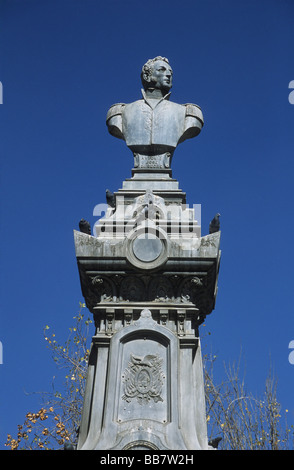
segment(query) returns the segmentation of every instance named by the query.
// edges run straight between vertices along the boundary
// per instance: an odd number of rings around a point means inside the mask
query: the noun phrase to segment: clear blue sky
[[[0,445],[2,449],[8,432],[15,435],[27,412],[38,410],[40,397],[23,393],[50,390],[52,378],[57,373],[43,338],[43,327],[49,324],[59,338],[65,338],[82,299],[74,250],[73,232],[82,216],[94,224],[93,210],[95,205],[105,201],[105,188],[116,191],[131,174],[132,156],[125,144],[109,135],[105,123],[106,112],[113,103],[134,101],[140,97],[140,69],[147,59],[160,55],[168,57],[174,72],[172,100],[179,103],[196,102],[203,110],[205,125],[200,136],[179,146],[172,161],[173,175],[187,194],[188,204],[202,204],[202,235],[207,234],[209,221],[217,211],[221,213],[222,237],[222,256],[216,309],[207,319],[203,332],[210,331],[209,346],[218,357],[220,372],[223,362],[238,360],[242,348],[248,390],[261,394],[271,363],[278,378],[278,396],[284,409],[288,409],[289,421],[294,422],[294,366],[289,363],[289,342],[294,339],[293,239],[294,107],[289,101],[289,82],[294,79],[294,30],[293,26],[294,4],[292,0],[165,0],[142,2],[131,0],[101,2],[92,0],[0,0],[0,80],[3,85],[3,102],[0,106],[1,122],[1,303],[0,340],[3,346],[3,362],[0,366]]]

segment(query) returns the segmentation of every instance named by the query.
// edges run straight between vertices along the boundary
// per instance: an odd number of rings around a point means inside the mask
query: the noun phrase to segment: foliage
[[[17,439],[13,439],[11,435],[7,435],[7,441],[5,445],[10,447],[12,451],[21,448],[28,450],[44,449],[45,450],[54,449],[55,445],[62,446],[66,442],[70,442],[70,435],[63,422],[60,416],[54,412],[54,408],[50,407],[48,411],[44,408],[41,408],[38,413],[27,413],[25,421],[23,425],[18,425],[18,430]],[[22,442],[22,447],[19,446]],[[48,420],[50,424],[46,422]]]
[[[69,336],[63,345],[58,343],[55,333],[49,334],[50,326],[44,326],[44,338],[58,368],[64,371],[64,381],[61,385],[61,390],[56,390],[55,379],[52,385],[52,392],[42,393],[42,398],[43,405],[38,413],[27,413],[24,425],[18,425],[18,435],[15,440],[9,434],[5,445],[13,450],[20,449],[30,450],[43,449],[53,449],[62,448],[66,442],[75,445],[80,421],[89,353],[88,343],[89,339],[89,326],[93,321],[84,317],[83,311],[85,304],[80,303],[79,313],[74,317],[75,323],[73,327],[69,329]]]
[[[293,426],[288,426],[285,411],[285,419],[282,424],[281,407],[277,399],[277,383],[275,378],[270,374],[266,382],[263,396],[259,398],[250,393],[246,393],[244,379],[240,380],[240,363],[236,366],[225,368],[225,379],[218,385],[214,376],[214,369],[216,357],[205,354],[203,358],[207,412],[207,419],[209,439],[222,437],[218,449],[244,450],[249,449],[285,449],[294,448],[294,437]],[[74,317],[75,325],[70,330],[69,337],[64,344],[59,344],[53,332],[49,337],[50,328],[46,326],[44,330],[45,340],[57,366],[65,372],[65,382],[62,386],[60,391],[55,390],[55,382],[53,382],[53,391],[49,393],[43,393],[42,398],[44,403],[38,413],[28,413],[24,424],[18,426],[17,439],[8,434],[6,445],[13,450],[18,449],[63,449],[66,443],[76,444],[85,387],[85,382],[89,352],[88,346],[90,318],[86,319],[82,312],[86,304],[80,304],[80,312]]]
[[[279,450],[294,449],[294,432],[293,425],[289,426],[287,422],[287,415],[288,411],[286,408],[283,423],[281,419],[281,406],[277,399],[277,381],[270,371],[266,381],[263,396],[259,398],[250,393],[246,392],[244,380],[240,380],[240,364],[225,369],[226,378],[218,386],[215,381],[213,371],[215,356],[205,358],[204,364],[205,389],[207,412],[208,431],[211,438],[218,436],[222,437],[218,449],[239,450]]]

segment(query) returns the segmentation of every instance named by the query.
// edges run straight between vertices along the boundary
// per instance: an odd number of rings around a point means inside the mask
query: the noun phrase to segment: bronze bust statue
[[[169,100],[173,74],[169,61],[165,57],[158,56],[153,59],[148,60],[142,69],[141,78],[143,87],[142,91],[143,99],[127,104],[119,103],[112,106],[108,111],[106,122],[111,135],[124,140],[135,156],[135,166],[148,167],[152,161],[153,168],[168,168],[174,151],[178,144],[189,138],[197,136],[201,131],[203,124],[203,117],[201,109],[196,104],[177,104]]]

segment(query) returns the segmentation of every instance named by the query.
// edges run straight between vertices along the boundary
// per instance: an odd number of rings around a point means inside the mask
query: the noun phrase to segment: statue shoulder
[[[106,121],[114,116],[121,114],[125,105],[124,103],[115,103],[117,104],[113,104],[109,109],[107,113]]]
[[[204,122],[202,110],[201,109],[198,105],[190,103],[189,103],[184,104],[184,105],[186,109],[186,117],[193,117],[199,120],[202,124],[203,127]]]
[[[204,123],[203,115],[201,109],[197,104],[187,103],[183,105],[186,109],[185,114],[185,118],[184,131],[182,136],[179,141],[180,143],[187,139],[192,138],[196,136],[200,133]]]
[[[106,124],[108,128],[109,133],[114,136],[121,139],[125,139],[122,133],[122,113],[125,106],[125,104],[123,103],[116,103],[110,107],[107,113],[106,120]]]

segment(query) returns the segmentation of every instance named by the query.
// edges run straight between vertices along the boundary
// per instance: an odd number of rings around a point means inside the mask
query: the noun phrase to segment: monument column
[[[83,230],[74,232],[76,255],[83,296],[95,319],[95,333],[92,340],[83,410],[77,449],[85,450],[138,449],[194,450],[208,449],[203,373],[199,332],[199,326],[215,307],[220,256],[220,230],[201,236],[201,228],[195,218],[194,209],[186,206],[186,194],[179,188],[178,181],[172,178],[171,161],[177,145],[187,139],[198,135],[203,125],[203,117],[200,108],[193,104],[180,105],[170,101],[170,91],[172,84],[172,70],[167,58],[157,57],[143,65],[141,77],[143,86],[142,99],[130,104],[117,104],[111,107],[107,115],[108,130],[114,136],[124,140],[134,155],[133,175],[124,181],[121,188],[107,199],[109,206],[105,216],[98,221],[91,235]]]

